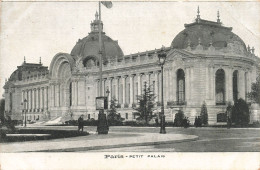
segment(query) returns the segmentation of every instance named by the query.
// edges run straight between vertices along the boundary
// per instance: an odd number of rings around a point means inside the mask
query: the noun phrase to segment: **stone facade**
[[[232,28],[222,26],[220,19],[216,22],[203,20],[198,15],[197,18],[192,24],[185,24],[185,29],[175,37],[170,47],[166,47],[167,58],[164,68],[164,98],[166,121],[173,122],[175,113],[181,108],[189,119],[193,124],[195,117],[199,115],[202,103],[206,101],[209,117],[209,124],[222,123],[217,121],[217,115],[225,112],[228,102],[233,102],[239,98],[244,99],[249,102],[245,94],[251,91],[251,83],[255,81],[259,73],[259,65],[260,61],[258,57],[254,55],[254,49],[247,48],[242,40],[232,32]],[[25,109],[27,113],[28,120],[46,120],[58,117],[62,117],[66,119],[77,119],[82,113],[86,118],[92,118],[97,119],[97,112],[95,108],[95,99],[99,93],[99,64],[98,32],[97,28],[98,22],[96,13],[96,18],[91,24],[91,31],[88,36],[78,41],[70,54],[64,53],[59,53],[53,57],[49,70],[40,64],[31,64],[24,62],[22,66],[19,66],[16,72],[20,74],[24,74],[21,79],[15,78],[13,74],[5,85],[6,113],[11,115],[13,119],[21,119]],[[106,90],[110,91],[108,98],[116,97],[121,107],[117,110],[126,121],[135,120],[132,107],[137,103],[137,95],[141,94],[145,83],[152,86],[156,96],[157,108],[154,112],[160,112],[161,86],[161,73],[157,55],[161,49],[152,50],[129,55],[124,55],[117,41],[113,40],[102,32],[104,52],[103,75],[102,84],[104,97]],[[35,72],[32,75],[22,69],[29,67]],[[24,105],[24,99],[28,100]]]

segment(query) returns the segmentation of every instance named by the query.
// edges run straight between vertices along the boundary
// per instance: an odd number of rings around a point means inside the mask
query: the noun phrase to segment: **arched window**
[[[235,103],[238,99],[238,72],[236,69],[233,73],[233,99]]]
[[[178,69],[177,72],[177,100],[178,104],[180,104],[184,103],[185,99],[185,74],[183,70],[182,69]]]
[[[216,82],[215,86],[216,94],[216,104],[219,105],[224,105],[225,103],[225,73],[223,69],[219,69],[218,71],[217,69],[216,76]]]

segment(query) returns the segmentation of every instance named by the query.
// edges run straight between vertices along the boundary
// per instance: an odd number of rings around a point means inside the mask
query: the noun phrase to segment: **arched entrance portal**
[[[60,106],[70,107],[72,104],[72,91],[71,74],[70,67],[68,62],[64,62],[60,67],[59,71],[58,72],[58,76],[60,80]]]

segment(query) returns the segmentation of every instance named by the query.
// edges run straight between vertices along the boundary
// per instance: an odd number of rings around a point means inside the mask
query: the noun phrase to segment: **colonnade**
[[[157,71],[144,72],[132,74],[124,74],[116,76],[103,78],[102,82],[103,92],[102,96],[107,96],[106,91],[109,90],[108,100],[111,101],[112,97],[116,98],[121,106],[121,108],[128,107],[132,107],[132,104],[137,104],[137,95],[142,95],[144,88],[144,83],[151,88],[156,97],[154,102],[161,102],[161,70],[155,70]],[[164,68],[164,104],[167,105],[167,101],[177,101],[177,77],[176,70],[172,68]],[[99,80],[97,78],[95,88],[96,86],[96,96],[99,96]],[[191,81],[187,81],[187,83],[190,83],[189,87],[192,87]]]
[[[41,112],[48,109],[48,86],[44,87],[40,87],[29,89],[22,90],[22,101],[21,101],[24,105],[24,101],[26,98],[27,102],[23,109],[27,109],[29,113],[30,112]]]

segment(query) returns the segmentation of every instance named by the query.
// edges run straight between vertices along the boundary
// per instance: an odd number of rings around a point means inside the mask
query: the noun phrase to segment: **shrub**
[[[178,111],[175,115],[175,117],[173,125],[177,127],[181,127],[184,119],[184,114],[182,110],[178,110]]]
[[[204,101],[202,105],[201,110],[200,117],[201,115],[202,124],[207,125],[208,125],[208,116],[207,107],[205,101]]]
[[[234,105],[232,108],[232,113],[231,118],[232,116],[232,123],[233,121],[236,125],[243,126],[248,125],[249,121],[249,109],[247,104],[243,99],[239,99]]]

